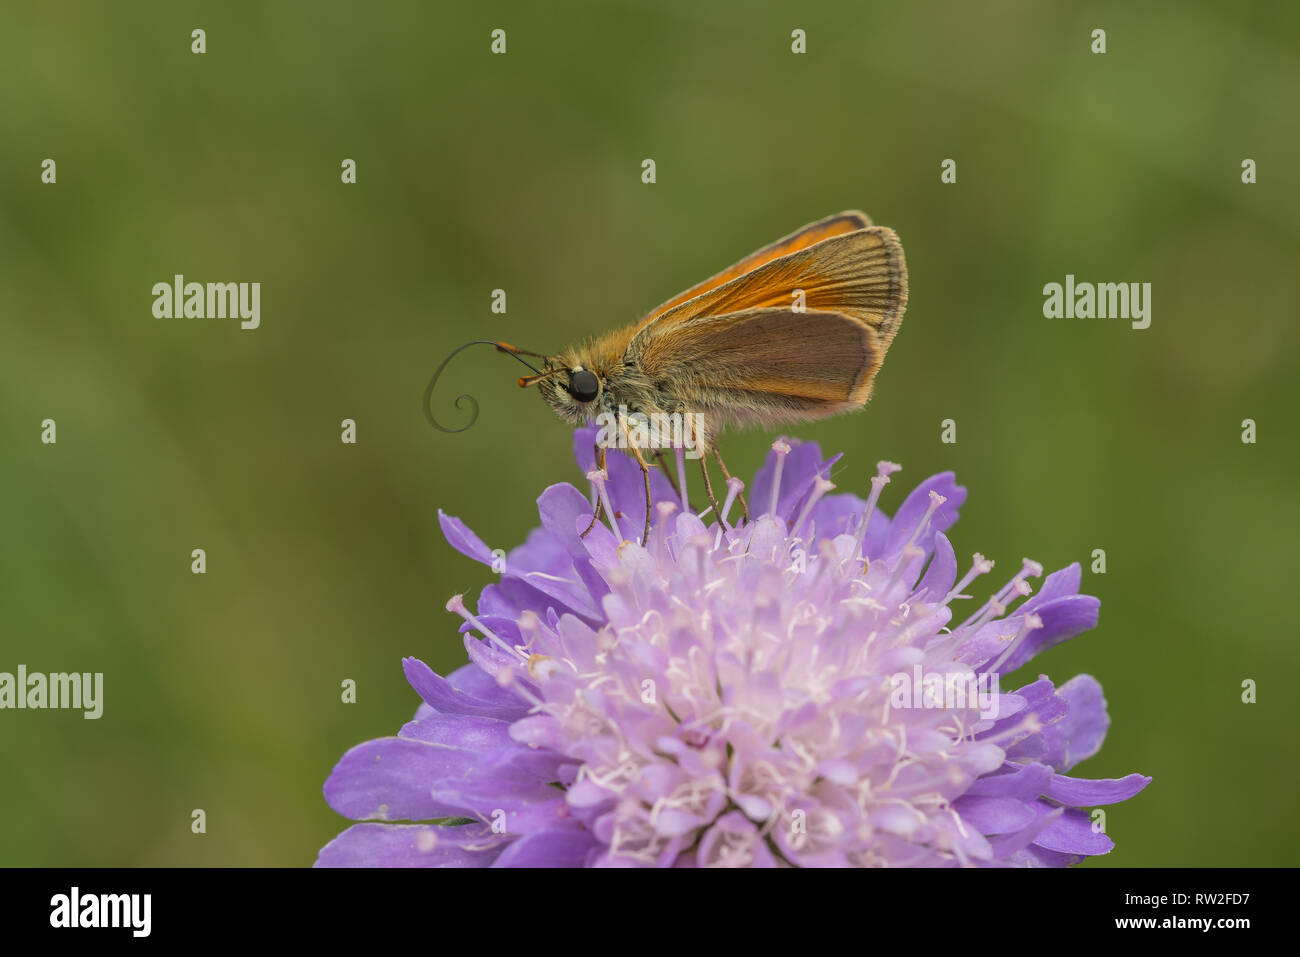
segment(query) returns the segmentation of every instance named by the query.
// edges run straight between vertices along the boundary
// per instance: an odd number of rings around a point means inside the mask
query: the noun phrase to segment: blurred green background
[[[428,375],[454,344],[489,335],[542,351],[624,322],[761,245],[826,213],[859,206],[904,239],[912,302],[867,412],[791,431],[845,455],[838,487],[863,492],[879,458],[906,466],[884,501],[892,510],[913,481],[951,467],[971,492],[953,543],[1015,567],[1023,554],[1054,568],[1106,549],[1109,573],[1083,577],[1102,602],[1101,627],[1032,663],[1058,681],[1088,670],[1104,683],[1114,724],[1102,753],[1080,767],[1089,776],[1153,775],[1148,791],[1108,814],[1117,849],[1097,865],[1294,865],[1300,828],[1293,688],[1300,652],[1287,606],[1297,528],[1297,310],[1300,9],[1272,3],[754,3],[157,3],[8,5],[0,35],[0,670],[105,672],[105,713],[0,711],[0,863],[15,865],[305,865],[346,822],[325,807],[320,785],[348,746],[395,731],[417,706],[398,661],[416,654],[443,671],[465,660],[444,601],[493,577],[443,543],[436,509],[463,517],[491,547],[513,547],[535,522],[534,499],[548,483],[579,480],[565,426],[513,383],[518,367],[486,350],[463,354],[440,388],[440,413],[465,389],[481,400],[480,422],[461,436],[431,430],[419,403]],[[179,272],[196,281],[261,281],[262,326],[152,318],[152,285]],[[1152,282],[1153,324],[1043,318],[1042,286],[1069,273],[1082,280]],[[731,470],[750,477],[774,436],[747,432],[726,443]],[[489,32],[507,30],[507,55],[489,54]],[[57,419],[57,446],[39,442],[43,418]],[[958,444],[940,444],[940,421],[957,420]],[[191,808],[207,811],[208,834],[190,833]],[[1242,680],[1259,681],[1259,703],[1240,703]],[[207,549],[208,574],[190,574],[194,547]],[[358,422],[358,444],[340,443],[341,419]],[[57,160],[57,185],[39,182],[43,158]],[[357,185],[340,183],[342,159],[357,160]],[[957,184],[940,184],[942,159],[957,160]],[[1244,157],[1258,161],[1258,184],[1240,182]],[[206,29],[207,54],[191,54],[191,29]],[[342,679],[357,680],[357,704],[340,703]],[[1258,420],[1258,444],[1241,443],[1245,417]],[[790,53],[792,29],[806,30],[808,53]],[[505,317],[488,308],[496,287],[509,295]],[[1107,54],[1089,52],[1096,27],[1107,30]],[[657,184],[640,182],[645,157],[657,161]]]

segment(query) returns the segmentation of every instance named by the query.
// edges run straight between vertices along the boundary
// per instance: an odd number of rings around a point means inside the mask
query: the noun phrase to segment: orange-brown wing
[[[681,403],[682,409],[727,421],[776,425],[791,421],[813,419],[859,407],[869,399],[872,382],[885,353],[874,329],[864,320],[840,313],[815,311],[797,312],[789,308],[760,308],[690,320],[677,326],[671,335],[654,337],[633,344],[632,353],[639,370],[655,384],[656,391]]]
[[[766,263],[678,305],[637,330],[632,342],[672,335],[681,325],[706,316],[716,316],[758,308],[791,308],[799,303],[809,312],[833,312],[859,319],[874,330],[881,353],[887,350],[902,319],[908,296],[906,268],[902,247],[894,231],[884,227],[867,227],[826,239]]]
[[[646,325],[674,307],[700,295],[773,260],[808,247],[825,239],[855,231],[872,225],[870,218],[860,211],[850,210],[827,217],[807,225],[793,233],[760,249],[719,273],[676,296],[652,310],[641,322],[638,327]]]

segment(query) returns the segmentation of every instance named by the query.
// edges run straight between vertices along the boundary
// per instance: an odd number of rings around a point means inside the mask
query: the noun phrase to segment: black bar
[[[1295,876],[1290,870],[1111,869],[1094,867],[1062,871],[982,870],[702,874],[596,873],[569,870],[560,876],[505,870],[134,869],[9,869],[1,871],[0,922],[7,943],[29,938],[77,938],[77,944],[162,942],[243,943],[281,937],[302,944],[352,939],[378,944],[414,933],[432,948],[472,945],[475,933],[493,950],[512,932],[549,949],[570,934],[624,943],[659,928],[663,945],[674,950],[712,930],[729,942],[783,928],[811,944],[835,936],[867,945],[902,935],[928,951],[963,950],[1036,932],[1061,940],[1104,938],[1151,942],[1199,936],[1227,945],[1263,928],[1281,934],[1288,925],[1278,918]],[[83,915],[118,912],[120,927],[51,926],[69,922],[74,886]],[[148,936],[142,935],[144,898],[103,900],[101,895],[149,895]]]

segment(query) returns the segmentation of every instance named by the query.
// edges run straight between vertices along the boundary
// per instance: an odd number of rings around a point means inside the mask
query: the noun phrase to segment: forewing
[[[672,335],[681,325],[707,316],[717,316],[759,308],[788,309],[796,316],[817,313],[838,313],[859,320],[873,329],[882,358],[900,324],[907,302],[906,268],[901,245],[894,231],[883,227],[868,227],[822,240],[806,248],[779,257],[676,306],[637,329],[633,342]],[[807,312],[795,313],[791,307],[801,302]]]
[[[871,220],[864,212],[852,210],[832,215],[812,223],[760,249],[712,277],[681,293],[651,311],[639,325],[645,326],[675,307],[776,259],[809,247],[826,239],[856,231],[871,226]]]

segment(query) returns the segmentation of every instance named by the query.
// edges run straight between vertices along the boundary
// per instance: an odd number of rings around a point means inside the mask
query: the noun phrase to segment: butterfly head
[[[576,425],[591,421],[598,412],[600,400],[606,391],[606,377],[603,371],[590,365],[579,356],[572,353],[547,359],[539,374],[518,380],[521,387],[536,384],[546,402],[562,420]]]

